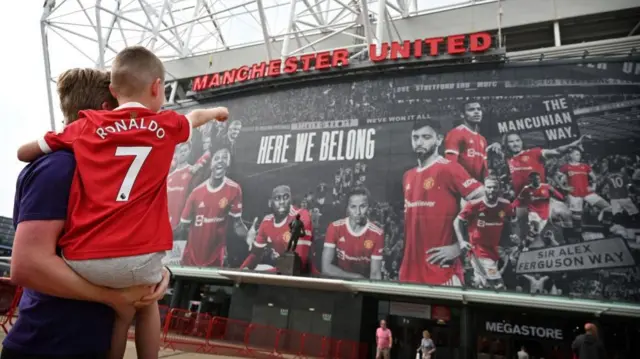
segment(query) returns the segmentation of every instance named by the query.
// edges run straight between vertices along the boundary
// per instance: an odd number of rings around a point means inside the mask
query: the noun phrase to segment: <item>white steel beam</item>
[[[183,42],[182,52],[182,56],[185,57],[192,53],[191,52],[189,48],[189,44],[193,33],[193,29],[196,23],[195,21],[191,22],[188,26],[185,40]],[[202,3],[202,0],[197,0],[196,5],[194,8],[193,13],[193,18],[196,18],[199,14]]]
[[[261,61],[279,57],[283,60],[292,54],[300,54],[346,48],[356,55],[367,54],[369,43],[379,43],[391,30],[392,22],[403,17],[413,16],[428,10],[418,10],[417,1],[411,0],[182,0],[46,0],[41,19],[42,49],[48,85],[70,62],[68,58],[73,56],[73,66],[94,67],[108,69],[116,54],[125,47],[136,45],[146,46],[164,60],[175,60],[263,43],[265,48],[264,57],[250,60]],[[52,128],[55,127],[53,94],[49,85],[48,90]],[[275,42],[281,42],[281,53],[275,53]],[[247,59],[238,58],[238,65],[246,63]],[[172,81],[185,75],[176,72]],[[74,54],[68,54],[69,47]],[[393,36],[399,37],[395,30]],[[372,21],[377,21],[375,28]]]
[[[378,14],[376,28],[376,43],[379,47],[382,41],[384,35],[386,20],[386,15],[387,11],[386,6],[386,0],[378,0]]]
[[[281,60],[284,68],[284,63],[287,57],[289,57],[289,47],[291,35],[289,34],[295,29],[296,11],[296,6],[297,0],[290,0],[289,9],[289,15],[287,29],[286,34],[284,38],[281,53]]]
[[[40,25],[44,65],[45,69],[46,88],[47,92],[51,131],[55,131],[55,120],[53,104],[53,96],[51,87],[52,85],[52,81],[49,47],[46,24],[46,19],[49,15],[55,3],[55,0],[48,0],[45,4],[43,13]]]
[[[561,46],[561,37],[560,26],[559,21],[554,21],[553,25],[554,39],[554,46]]]
[[[100,12],[101,6],[101,0],[96,0],[95,15],[96,20],[96,24],[95,29],[98,42],[98,58],[96,66],[99,69],[105,69],[105,64],[104,58],[105,46],[104,39],[102,35],[102,31],[101,10]]]
[[[371,29],[370,14],[368,9],[368,5],[366,0],[362,2],[362,10],[360,15],[360,19],[362,23],[364,30],[365,36],[367,43],[367,44],[371,44],[372,42],[373,37],[371,33]],[[368,50],[368,45],[367,48]]]
[[[267,18],[266,17],[262,0],[257,0],[257,4],[263,36],[265,48],[267,55],[268,60],[273,60],[271,48],[271,43],[268,28]]]

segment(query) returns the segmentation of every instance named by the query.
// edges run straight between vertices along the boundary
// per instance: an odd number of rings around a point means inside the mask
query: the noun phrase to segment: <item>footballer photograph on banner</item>
[[[204,126],[194,133],[192,142],[176,147],[172,172],[168,177],[169,209],[175,244],[167,260],[172,264],[278,273],[277,261],[287,250],[291,236],[289,225],[299,215],[305,231],[295,247],[304,275],[353,280],[374,280],[590,298],[640,301],[640,197],[640,64],[620,61],[566,65],[544,64],[492,70],[390,76],[271,89],[223,101],[229,109],[229,121]]]

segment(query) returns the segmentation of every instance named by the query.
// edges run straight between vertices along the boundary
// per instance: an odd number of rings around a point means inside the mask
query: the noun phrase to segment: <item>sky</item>
[[[4,173],[0,177],[0,216],[12,217],[16,178],[24,165],[17,160],[16,153],[18,146],[26,141],[33,140],[42,135],[49,129],[49,118],[40,33],[40,17],[42,13],[42,1],[13,1],[13,10],[0,11],[0,34],[3,50],[0,59],[0,77],[4,85],[0,88],[0,108],[2,112],[3,121],[0,133],[0,167]],[[15,35],[18,28],[19,36]]]
[[[17,176],[24,165],[17,160],[16,151],[20,144],[37,139],[50,129],[50,124],[40,29],[43,1],[13,1],[13,10],[0,12],[0,34],[4,51],[0,57],[0,77],[5,85],[0,88],[0,106],[4,120],[0,134],[0,167],[4,172],[0,179],[0,216],[11,217]],[[51,55],[51,66],[54,77],[66,69],[74,67],[90,67],[96,64],[75,50],[73,46],[81,49],[92,56],[98,56],[95,44],[75,36],[68,36],[73,45],[64,42],[57,34],[49,32],[49,51]],[[228,46],[261,41],[262,37],[256,14],[240,13],[248,10],[255,11],[255,5],[235,10],[217,19]],[[263,0],[270,34],[277,35],[286,32],[289,0]],[[59,2],[60,7],[49,20],[57,24],[85,22],[90,15],[85,16],[73,2]],[[197,42],[200,50],[219,48],[216,36],[212,36],[211,29],[195,26],[193,30],[192,41]],[[118,31],[114,31],[110,44],[119,49],[123,48],[126,42],[117,38],[120,34],[130,39],[127,45],[133,45],[132,39],[146,45],[149,39],[140,36],[140,32],[131,32],[132,25],[126,24]],[[469,0],[418,0],[419,10],[433,9],[444,6],[471,2]],[[184,21],[181,16],[193,16],[191,7],[175,12],[176,22]],[[144,22],[143,13],[128,11],[126,16],[140,22]],[[72,29],[78,33],[85,34],[93,29],[88,23]],[[235,4],[235,0],[222,0],[214,3],[222,7],[215,12]],[[54,91],[56,125],[63,119],[57,104],[57,97]],[[342,10],[340,6],[333,3],[328,17],[333,17]],[[160,56],[171,49],[166,46],[157,46],[155,51]],[[87,14],[93,14],[93,0],[79,0],[90,8]],[[301,8],[299,16],[307,21],[312,15]],[[110,15],[103,15],[103,26],[110,22]],[[371,11],[378,6],[370,3]],[[114,56],[110,52],[108,57],[107,62]],[[115,2],[103,4],[114,6]]]

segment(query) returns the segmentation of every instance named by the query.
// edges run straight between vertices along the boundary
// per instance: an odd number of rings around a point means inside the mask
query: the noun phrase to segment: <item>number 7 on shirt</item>
[[[129,200],[131,190],[140,171],[146,159],[151,151],[151,147],[145,147],[139,146],[137,147],[117,147],[116,150],[115,156],[135,156],[124,178],[117,195],[116,200],[118,202],[125,202]]]

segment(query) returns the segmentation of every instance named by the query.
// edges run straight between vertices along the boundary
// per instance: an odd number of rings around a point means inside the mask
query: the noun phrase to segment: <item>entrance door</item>
[[[477,339],[477,359],[504,359],[508,358],[507,354],[509,353],[509,341],[507,337],[488,335],[484,336],[479,336]],[[508,357],[515,357],[515,351],[512,351],[512,355]]]
[[[257,324],[252,329],[249,339],[250,344],[257,347],[265,347],[272,346],[275,341],[278,328],[287,328],[288,314],[288,310],[280,308],[263,305],[254,305],[253,307],[252,324]]]
[[[428,330],[436,346],[436,352],[432,359],[454,359],[456,352],[452,346],[453,342],[452,333],[450,327],[445,324],[440,324],[435,321],[419,318],[399,316],[390,316],[388,324],[393,336],[393,347],[391,354],[391,359],[398,359],[415,358],[417,350],[420,345],[424,330]]]
[[[391,330],[393,339],[393,346],[391,352],[391,358],[396,359],[415,358],[416,351],[419,346],[421,338],[421,333],[426,324],[427,320],[401,316],[390,316],[388,323],[389,329]]]

